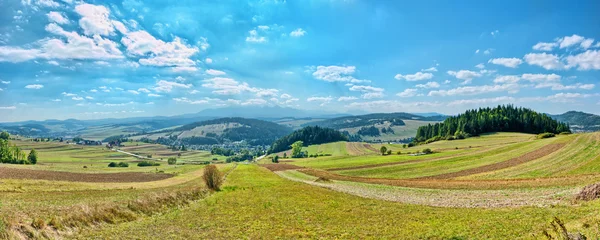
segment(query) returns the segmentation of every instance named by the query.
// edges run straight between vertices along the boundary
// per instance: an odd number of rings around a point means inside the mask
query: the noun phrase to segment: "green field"
[[[563,220],[568,231],[582,233],[589,237],[600,237],[600,200],[576,201],[575,196],[585,185],[600,182],[600,133],[562,135],[546,139],[536,139],[534,135],[515,133],[496,133],[461,140],[443,141],[408,148],[401,145],[383,144],[394,153],[383,156],[378,151],[382,144],[338,142],[304,147],[309,154],[330,155],[313,158],[281,158],[279,164],[272,164],[269,156],[255,163],[223,164],[223,158],[203,151],[172,151],[165,146],[134,142],[127,142],[120,150],[143,156],[152,155],[153,160],[162,163],[160,167],[138,167],[134,164],[141,159],[100,146],[83,146],[52,142],[12,141],[26,150],[38,149],[40,161],[37,165],[0,165],[0,171],[37,170],[60,175],[66,173],[87,174],[150,174],[145,176],[161,176],[171,174],[168,178],[138,182],[133,175],[126,175],[115,181],[96,182],[36,179],[36,173],[24,179],[1,178],[0,236],[13,238],[134,239],[179,239],[281,238],[285,239],[308,238],[343,239],[354,238],[457,239],[541,239],[543,230],[551,229],[549,223],[555,216]],[[207,192],[201,179],[204,165],[166,165],[168,157],[177,157],[179,163],[217,160],[220,171],[229,173],[222,191]],[[129,161],[130,168],[107,168],[110,161]],[[433,154],[413,155],[426,148],[434,150]]]

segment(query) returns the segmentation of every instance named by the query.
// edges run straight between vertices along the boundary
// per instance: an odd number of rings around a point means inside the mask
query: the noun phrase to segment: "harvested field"
[[[284,164],[278,163],[280,164],[261,164],[260,166],[264,167],[272,171],[283,171],[288,170],[303,169],[303,167],[301,167],[289,164]]]
[[[581,191],[581,192],[576,195],[576,199],[578,200],[582,200],[589,201],[594,200],[598,198],[600,198],[600,183],[596,183],[596,184],[589,185],[584,188]]]
[[[513,158],[509,160],[479,167],[464,170],[456,172],[438,175],[419,178],[416,179],[447,179],[466,176],[487,172],[489,172],[511,167],[531,161],[543,157],[552,153],[562,148],[566,144],[562,143],[556,144],[550,144],[543,147],[534,151],[530,152],[518,157]]]
[[[40,170],[23,169],[0,167],[0,179],[27,179],[44,180],[57,181],[80,182],[148,182],[161,180],[173,177],[171,174],[145,173],[136,172],[120,173],[78,173]]]
[[[463,180],[441,179],[402,179],[374,178],[358,177],[335,174],[331,172],[306,168],[297,170],[301,172],[316,177],[324,177],[332,180],[347,181],[405,187],[440,189],[499,189],[522,188],[550,187],[563,186],[577,186],[594,183],[600,181],[600,174],[544,178],[512,179],[482,180]]]
[[[379,150],[374,148],[372,145],[368,144],[364,144],[363,146],[368,149],[376,153],[377,153],[381,152]]]

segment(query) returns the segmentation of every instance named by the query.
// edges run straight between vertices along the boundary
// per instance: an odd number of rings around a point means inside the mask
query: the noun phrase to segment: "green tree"
[[[301,157],[302,153],[303,141],[296,141],[291,145],[292,149],[292,158],[297,158]]]
[[[29,154],[27,158],[30,163],[32,164],[36,164],[38,160],[37,152],[34,150],[36,149],[32,149]]]
[[[425,149],[424,148],[422,152],[425,154],[430,154],[434,152],[430,149],[428,148]]]
[[[177,161],[177,159],[173,157],[169,157],[167,161],[168,161],[168,165],[175,165]]]
[[[380,151],[382,155],[385,155],[388,150],[385,146],[382,146],[380,149]]]
[[[287,153],[284,152],[283,154],[283,158],[287,158]]]
[[[392,150],[390,149],[387,150],[387,155],[391,155],[392,154]]]
[[[0,139],[7,140],[9,139],[10,135],[8,132],[4,131],[0,133]]]
[[[278,163],[279,161],[278,162],[279,156],[277,155],[275,155],[272,160],[273,163]]]

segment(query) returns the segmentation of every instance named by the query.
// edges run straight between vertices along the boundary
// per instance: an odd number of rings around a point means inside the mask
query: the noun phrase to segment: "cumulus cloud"
[[[432,88],[439,88],[440,86],[440,84],[436,82],[429,82],[425,84],[419,84],[414,87],[421,88],[429,89]]]
[[[505,66],[506,67],[515,68],[519,65],[523,63],[523,62],[521,59],[517,58],[494,58],[496,59],[491,59],[487,62],[493,64]]]
[[[365,93],[360,96],[364,99],[368,99],[383,98],[385,96],[383,92],[367,92]]]
[[[534,83],[547,82],[555,82],[560,81],[561,77],[560,75],[554,74],[522,74],[521,78],[525,80],[527,80]]]
[[[40,89],[44,87],[43,85],[37,84],[29,84],[31,85],[26,85],[25,88],[28,89]]]
[[[223,75],[227,74],[223,71],[213,69],[209,69],[205,71],[207,74],[215,76]]]
[[[135,95],[139,95],[140,93],[138,91],[134,90],[128,90],[128,92],[134,94]]]
[[[436,72],[438,71],[436,67],[431,67],[429,68],[420,70],[423,72]]]
[[[161,81],[157,82],[155,87],[154,88],[155,91],[158,92],[170,92],[175,88],[181,88],[188,89],[192,87],[192,85],[190,84],[185,84],[174,82],[172,82],[164,80],[159,80]]]
[[[358,99],[357,97],[349,96],[342,96],[344,97],[339,97],[337,100],[338,102],[347,101],[357,100]]]
[[[502,96],[502,97],[489,98],[471,99],[465,99],[452,101],[447,104],[448,106],[469,105],[476,105],[491,104],[510,103],[515,102],[515,98],[506,96]]]
[[[61,13],[59,12],[52,11],[45,15],[48,17],[48,18],[50,22],[54,22],[60,24],[65,24],[69,23],[69,19]]]
[[[185,98],[187,97],[182,97],[180,98],[173,98],[174,101],[179,102],[191,104],[205,104],[209,103],[209,101],[204,99],[202,100],[192,100]]]
[[[2,84],[9,84],[12,82],[10,81],[0,81]]]
[[[554,54],[540,53],[529,53],[524,56],[525,61],[530,65],[536,65],[548,70],[557,70],[564,69],[565,67],[563,63],[559,60],[558,56]]]
[[[307,98],[306,102],[329,102],[333,100],[334,99],[330,96],[326,97],[311,97]]]
[[[305,35],[306,33],[306,31],[301,28],[299,28],[295,30],[290,33],[290,36],[295,37],[300,37]]]
[[[151,93],[146,96],[150,97],[161,97],[162,95]]]
[[[348,89],[351,91],[369,92],[383,92],[384,90],[383,88],[379,88],[370,86],[358,85],[354,85]]]
[[[547,83],[541,83],[536,85],[535,88],[551,88],[551,90],[574,90],[578,89],[585,90],[591,90],[596,86],[593,84],[586,84],[578,83],[571,85],[563,85],[559,83],[549,82],[545,82]]]
[[[213,62],[213,59],[209,58],[206,58],[205,61],[205,63],[210,64],[214,63]]]
[[[355,74],[356,68],[355,66],[318,66],[312,74],[314,78],[321,80],[329,82],[350,82],[354,83],[367,82],[371,81],[365,80],[359,80],[350,75]]]
[[[255,29],[248,31],[249,35],[250,36],[246,37],[246,42],[257,43],[263,43],[268,41],[266,37],[262,36],[259,36],[259,35],[256,29]]]
[[[434,74],[427,72],[428,73],[418,72],[414,74],[401,75],[403,74],[396,74],[394,78],[398,80],[402,80],[403,79],[407,81],[416,81],[427,80],[433,78]]]
[[[138,62],[143,65],[160,66],[168,66],[177,68],[177,71],[196,71],[197,69],[193,66],[197,63],[189,58],[199,52],[198,47],[188,45],[184,40],[176,36],[172,42],[165,42],[156,38],[145,31],[128,32],[121,40],[121,42],[126,48],[128,53],[137,56],[142,57]]]
[[[17,108],[14,106],[0,106],[0,110],[13,110]]]
[[[416,96],[416,95],[418,91],[417,89],[412,89],[408,88],[410,89],[405,89],[404,91],[397,94],[397,96],[405,98],[409,97],[413,97]]]
[[[136,91],[146,93],[151,93],[149,92],[151,91],[146,88],[140,88]]]
[[[475,65],[476,68],[483,69],[485,68],[485,65],[482,63]]]
[[[532,47],[534,50],[543,51],[552,51],[554,47],[558,46],[558,44],[553,42],[554,43],[540,42],[538,43]]]
[[[566,56],[567,68],[575,67],[579,70],[600,70],[600,51],[596,50],[588,50],[584,52],[576,55]]]
[[[521,79],[521,77],[520,76],[512,75],[506,75],[504,76],[499,76],[495,78],[494,83],[500,83],[498,84],[509,83],[516,83],[520,81]]]
[[[468,70],[461,70],[457,71],[448,71],[447,73],[452,76],[456,77],[458,79],[464,80],[463,83],[463,84],[467,84],[471,82],[474,78],[482,76],[482,74],[480,73]]]
[[[101,35],[106,36],[111,34],[115,31],[112,23],[109,19],[110,11],[105,7],[101,5],[84,4],[80,4],[75,7],[75,11],[81,16],[79,23],[80,27],[84,30],[84,34],[90,36],[97,35]]]

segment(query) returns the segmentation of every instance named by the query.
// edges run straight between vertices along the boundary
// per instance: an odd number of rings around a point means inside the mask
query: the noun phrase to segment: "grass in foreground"
[[[600,205],[600,201],[583,203],[579,206],[569,207],[560,206],[547,208],[526,207],[514,209],[482,209],[442,208],[403,204],[362,198],[283,179],[266,169],[253,165],[240,165],[229,177],[222,191],[185,209],[176,209],[168,213],[110,227],[83,233],[75,238],[195,239],[279,238],[359,238],[450,239],[534,239],[541,238],[541,232],[554,217],[558,216],[566,222],[568,228],[584,232],[589,237],[595,231]]]

